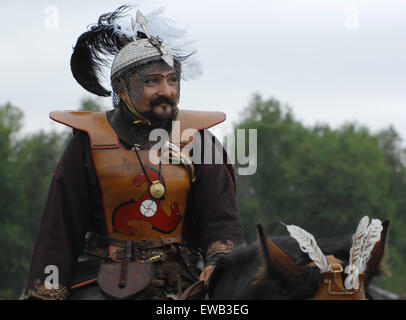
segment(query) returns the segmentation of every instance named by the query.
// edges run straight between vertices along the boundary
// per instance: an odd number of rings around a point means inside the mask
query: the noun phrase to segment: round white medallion
[[[157,209],[157,205],[155,201],[151,200],[147,200],[143,201],[140,207],[140,210],[143,215],[147,217],[151,217],[156,214]]]

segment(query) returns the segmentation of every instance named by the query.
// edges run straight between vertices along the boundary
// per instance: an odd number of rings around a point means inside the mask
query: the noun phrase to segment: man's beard
[[[175,120],[175,118],[177,114],[177,106],[176,108],[177,103],[172,99],[168,97],[163,96],[159,96],[150,102],[150,108],[151,110],[143,112],[141,112],[142,115],[153,122],[156,126],[162,127],[162,128],[167,126],[169,121],[170,124],[172,122],[171,121]],[[153,111],[155,106],[162,104],[163,103],[165,103],[169,105],[171,109],[170,113],[167,113],[159,114]]]

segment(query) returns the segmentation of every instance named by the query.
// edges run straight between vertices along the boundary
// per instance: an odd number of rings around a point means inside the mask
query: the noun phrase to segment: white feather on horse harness
[[[322,252],[317,243],[313,235],[309,233],[301,228],[294,225],[286,225],[287,229],[292,237],[298,242],[301,250],[309,255],[309,256],[320,270],[323,273],[331,271],[331,268],[325,256]]]
[[[348,274],[344,284],[346,289],[359,289],[359,275],[365,271],[374,245],[380,240],[381,234],[383,228],[382,223],[379,219],[372,219],[370,224],[369,216],[364,216],[360,221],[353,237],[353,241],[350,253],[349,265],[345,268],[345,273]],[[299,227],[292,225],[285,225],[291,236],[293,238],[298,242],[301,250],[309,255],[319,269],[323,273],[332,271],[331,267],[322,251],[318,246],[315,239],[311,234]]]
[[[350,256],[349,265],[345,268],[345,273],[349,274],[344,283],[346,289],[359,289],[358,275],[366,270],[367,264],[370,258],[373,247],[380,239],[383,227],[381,221],[378,219],[373,219],[369,225],[369,217],[364,216],[360,221],[353,237],[353,243],[350,252]]]

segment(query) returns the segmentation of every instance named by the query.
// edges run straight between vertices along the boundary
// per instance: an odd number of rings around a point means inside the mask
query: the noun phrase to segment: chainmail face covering
[[[149,136],[152,130],[159,128],[166,130],[170,135],[172,127],[172,118],[164,123],[153,123],[150,125],[146,123],[142,122],[134,124],[139,119],[132,113],[128,109],[122,101],[114,110],[111,110],[106,113],[109,123],[118,136],[121,143],[125,148],[130,149],[134,146],[134,143],[138,145],[140,149],[149,149],[158,142],[154,141],[150,141]]]
[[[149,62],[138,66],[134,66],[121,75],[112,79],[113,89],[113,102],[115,109],[107,113],[108,121],[119,137],[120,141],[128,148],[132,147],[135,142],[141,149],[151,148],[157,141],[149,141],[149,135],[152,130],[159,128],[166,130],[170,134],[172,127],[172,122],[177,116],[180,86],[180,64],[175,63],[174,69],[161,60]],[[154,107],[164,103],[171,107],[171,112],[162,118],[154,112]],[[130,106],[121,98],[117,92],[123,93],[123,91],[127,93],[130,100]],[[145,89],[152,91],[152,95],[150,94],[146,97]],[[147,111],[140,111],[141,104]],[[134,107],[136,114],[130,110]],[[164,86],[163,90],[160,86]],[[145,119],[149,121],[141,121]]]
[[[164,90],[164,91],[170,90],[171,94],[168,101],[172,106],[173,109],[179,103],[180,87],[180,78],[181,70],[180,63],[175,62],[173,68],[168,65],[158,57],[142,64],[138,63],[127,69],[127,70],[112,78],[113,96],[113,106],[116,107],[122,99],[120,99],[120,93],[127,93],[133,107],[140,111],[139,107],[143,100],[145,85],[154,88],[158,94]],[[159,88],[159,86],[166,86],[166,88]],[[168,74],[162,77],[162,73]]]

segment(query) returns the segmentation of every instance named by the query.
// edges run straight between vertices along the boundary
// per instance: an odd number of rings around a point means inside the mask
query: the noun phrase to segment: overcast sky
[[[166,7],[165,15],[187,27],[190,38],[195,40],[203,70],[201,79],[182,83],[180,108],[197,110],[220,110],[226,112],[228,120],[214,132],[218,135],[230,128],[255,92],[261,93],[264,98],[274,97],[291,106],[296,117],[307,125],[326,123],[336,127],[348,121],[356,121],[376,131],[392,124],[406,141],[406,1],[381,0],[349,1],[322,0],[318,1],[258,0],[245,1],[213,0],[196,1],[192,0],[141,0],[134,3],[145,13],[162,6]],[[10,101],[25,112],[24,133],[62,128],[48,118],[49,111],[58,110],[77,109],[81,98],[92,95],[79,86],[72,77],[69,64],[72,47],[81,33],[103,13],[112,11],[126,2],[108,0],[88,1],[44,0],[0,2],[0,11],[3,23],[0,33],[1,44],[0,57],[0,105]],[[103,104],[110,106],[110,99],[102,99]]]

